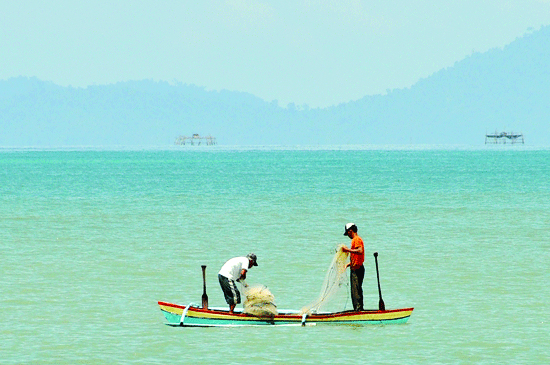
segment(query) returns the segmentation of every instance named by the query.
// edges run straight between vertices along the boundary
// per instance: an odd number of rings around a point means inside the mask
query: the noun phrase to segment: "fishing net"
[[[246,297],[244,304],[244,313],[245,313],[260,317],[273,317],[278,314],[276,306],[274,302],[274,297],[270,291],[263,284],[258,286],[245,288],[244,293]]]
[[[301,314],[308,314],[317,312],[334,297],[344,282],[347,262],[348,261],[349,253],[342,250],[345,245],[341,244],[336,248],[336,252],[326,274],[320,294],[318,298],[308,305],[302,308]]]

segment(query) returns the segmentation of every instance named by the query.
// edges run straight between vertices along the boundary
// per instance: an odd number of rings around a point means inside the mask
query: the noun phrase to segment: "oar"
[[[206,293],[206,286],[205,275],[206,265],[201,265],[202,269],[203,277],[203,285],[202,304],[203,308],[206,309],[208,308],[208,297]]]
[[[379,299],[379,309],[380,311],[384,311],[385,310],[385,306],[384,302],[382,298],[380,283],[379,276],[378,264],[377,259],[378,253],[376,252],[374,252],[375,261],[376,265],[377,279],[378,283]]]

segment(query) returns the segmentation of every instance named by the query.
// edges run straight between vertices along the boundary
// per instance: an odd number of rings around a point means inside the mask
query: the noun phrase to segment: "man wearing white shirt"
[[[240,293],[236,285],[235,281],[242,281],[246,288],[247,285],[244,282],[248,270],[253,266],[258,266],[257,262],[257,258],[255,254],[251,253],[244,257],[236,257],[229,260],[223,265],[218,274],[219,281],[227,303],[230,307],[230,313],[233,313],[236,304],[240,303],[241,301]]]

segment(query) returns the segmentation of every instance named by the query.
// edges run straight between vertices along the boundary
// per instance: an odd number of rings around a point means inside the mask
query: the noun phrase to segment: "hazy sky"
[[[18,76],[32,76],[61,85],[81,86],[147,79],[193,84],[215,90],[245,91],[269,101],[278,100],[281,106],[291,102],[312,107],[322,107],[358,99],[366,95],[385,93],[386,89],[407,87],[441,69],[450,66],[473,52],[483,52],[496,47],[502,47],[528,32],[550,24],[550,0],[373,0],[369,1],[349,0],[234,0],[150,1],[128,0],[51,1],[0,0],[0,80]]]

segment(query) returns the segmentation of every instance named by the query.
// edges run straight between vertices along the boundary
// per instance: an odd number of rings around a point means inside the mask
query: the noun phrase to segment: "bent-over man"
[[[230,309],[230,313],[234,313],[235,305],[241,303],[241,297],[235,281],[242,281],[245,286],[247,285],[244,282],[248,270],[253,266],[258,266],[257,261],[257,257],[253,252],[244,257],[236,257],[229,260],[223,265],[219,272],[218,276],[220,285],[225,297],[225,299]]]

